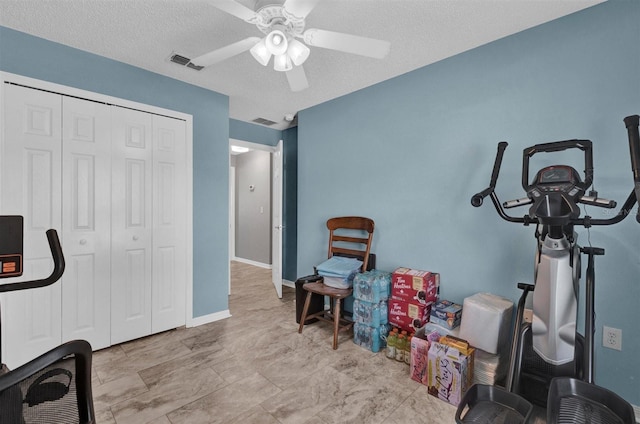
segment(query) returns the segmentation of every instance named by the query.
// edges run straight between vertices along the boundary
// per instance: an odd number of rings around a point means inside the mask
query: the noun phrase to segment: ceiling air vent
[[[177,54],[172,54],[170,57],[170,61],[171,61],[180,65],[199,71],[205,67],[202,66],[198,66],[190,62],[190,59],[184,56]]]
[[[276,122],[263,118],[257,118],[252,121],[252,122],[263,125],[270,126],[276,124]]]
[[[170,60],[175,63],[185,66],[190,62],[190,59],[186,57],[182,56],[178,54],[173,54],[172,56],[171,54]]]

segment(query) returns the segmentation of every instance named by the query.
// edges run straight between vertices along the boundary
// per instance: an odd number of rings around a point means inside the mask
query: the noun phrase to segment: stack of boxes
[[[388,317],[388,301],[390,293],[391,273],[377,270],[372,270],[356,275],[353,281],[353,291],[354,301],[353,305],[354,339],[355,343],[376,353],[386,346],[386,338],[389,332]]]
[[[439,291],[439,274],[426,271],[417,270],[406,268],[398,268],[392,273],[391,292],[391,298],[389,301],[389,323],[394,326],[398,327],[411,333],[422,327],[429,321],[432,305],[437,299]]]

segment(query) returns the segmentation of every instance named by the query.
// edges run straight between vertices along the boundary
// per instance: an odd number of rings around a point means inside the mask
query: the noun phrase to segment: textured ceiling
[[[391,51],[385,59],[380,60],[314,47],[304,66],[310,87],[300,92],[291,92],[284,74],[259,64],[246,52],[198,72],[168,61],[173,52],[192,58],[248,37],[263,35],[257,28],[212,6],[214,0],[0,0],[0,25],[90,52],[225,94],[229,96],[231,118],[249,122],[259,117],[277,122],[272,128],[285,128],[289,125],[284,116],[408,72],[481,45],[602,2],[602,0],[322,0],[306,18],[306,28],[321,28],[391,41]],[[253,8],[255,0],[237,0],[246,6]]]

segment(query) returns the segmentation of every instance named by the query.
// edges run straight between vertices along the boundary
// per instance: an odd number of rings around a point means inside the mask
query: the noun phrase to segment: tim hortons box
[[[426,305],[436,301],[438,296],[440,275],[436,273],[400,267],[396,269],[392,274],[392,278],[391,295],[393,299],[402,300],[402,301]]]
[[[389,315],[388,320],[391,325],[398,327],[409,332],[413,332],[422,327],[429,321],[431,304],[427,305],[417,304],[394,299],[390,299],[388,302],[388,307]]]

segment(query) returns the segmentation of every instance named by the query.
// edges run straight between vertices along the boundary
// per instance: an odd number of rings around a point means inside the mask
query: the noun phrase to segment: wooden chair
[[[374,228],[374,221],[368,218],[348,216],[332,218],[327,221],[327,227],[329,231],[329,240],[328,259],[335,255],[355,257],[363,261],[362,270],[367,269]],[[303,288],[307,293],[298,331],[301,334],[305,321],[309,318],[316,318],[333,324],[334,328],[333,341],[333,350],[338,349],[338,331],[348,331],[354,323],[341,317],[341,301],[352,294],[352,288],[340,289],[327,286],[321,281],[304,284]],[[312,294],[328,296],[330,300],[330,307],[329,311],[324,310],[307,316]]]

